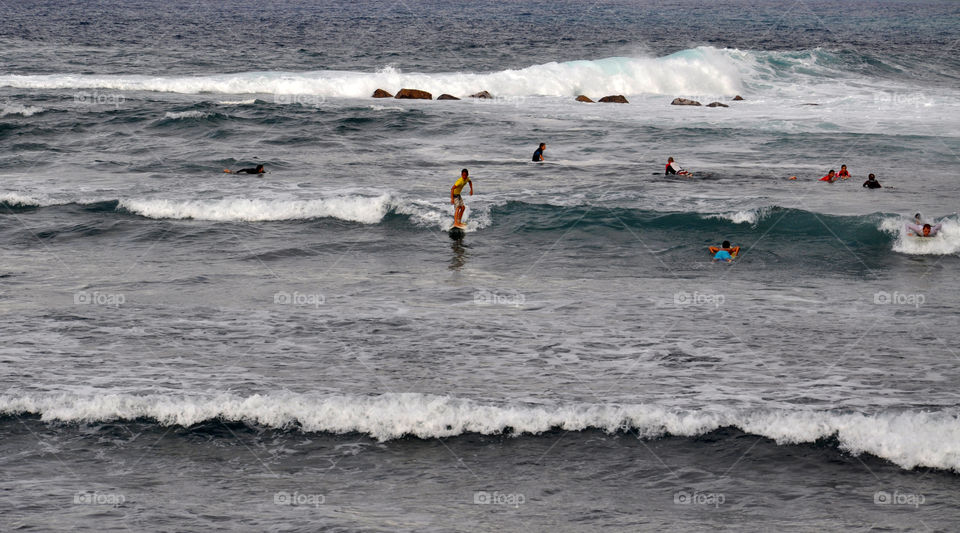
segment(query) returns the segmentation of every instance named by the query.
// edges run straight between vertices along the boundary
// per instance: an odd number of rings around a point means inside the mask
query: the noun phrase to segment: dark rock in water
[[[590,103],[594,103],[594,101],[588,97],[584,95],[579,95],[576,97],[576,101]]]
[[[494,98],[493,97],[488,91],[484,90],[469,96],[472,98],[490,99]]]
[[[684,98],[675,98],[671,103],[671,105],[678,105],[699,106],[703,105],[699,101],[691,100]]]
[[[706,107],[729,107],[728,105],[718,102],[713,102],[709,104],[708,103]]]
[[[449,94],[444,93],[437,97],[437,100],[460,100],[460,98],[458,98]]]
[[[432,100],[432,94],[428,92],[420,90],[412,89],[408,89],[404,88],[399,91],[395,97],[397,99],[425,99]]]
[[[805,103],[801,105],[812,106],[817,106],[821,104],[816,103]]]
[[[374,98],[393,98],[393,95],[386,91],[378,88],[374,92],[372,96]]]
[[[599,102],[604,103],[625,103],[623,104],[629,103],[627,99],[622,95],[611,95],[600,98]]]
[[[733,101],[742,101],[745,99],[740,96],[741,95],[736,95],[733,99]]]
[[[464,230],[461,228],[455,226],[450,229],[448,233],[450,238],[456,240],[461,240],[464,238],[465,234]]]

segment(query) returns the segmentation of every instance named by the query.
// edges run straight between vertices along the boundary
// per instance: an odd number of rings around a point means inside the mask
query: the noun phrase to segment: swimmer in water
[[[232,171],[228,169],[224,169],[224,173],[239,174],[261,174],[265,173],[264,165],[259,165],[255,168],[246,168],[235,171]]]

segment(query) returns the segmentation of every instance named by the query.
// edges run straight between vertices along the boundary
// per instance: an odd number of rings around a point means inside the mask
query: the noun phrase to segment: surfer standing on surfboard
[[[454,221],[453,226],[462,228],[466,226],[460,221],[466,208],[461,196],[461,192],[465,185],[469,184],[470,188],[470,196],[474,194],[472,182],[468,176],[468,169],[462,169],[460,178],[455,183],[451,189],[451,204],[455,205],[454,216]]]

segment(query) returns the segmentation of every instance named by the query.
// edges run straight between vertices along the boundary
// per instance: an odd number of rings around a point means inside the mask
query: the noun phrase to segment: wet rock
[[[584,95],[578,95],[575,100],[579,102],[594,103],[594,101],[588,97]]]
[[[707,107],[730,107],[726,104],[725,104],[718,102],[714,102],[707,104],[706,108]]]
[[[622,95],[611,95],[600,98],[599,102],[604,103],[625,103],[623,104],[629,103],[627,99]]]
[[[684,98],[675,98],[671,103],[671,105],[679,105],[698,106],[703,105],[697,101]]]
[[[743,101],[744,99],[742,96],[738,95],[736,95],[733,99],[733,101]]]
[[[449,94],[444,93],[437,97],[437,100],[460,100],[460,98],[458,98]]]
[[[488,91],[484,90],[469,96],[472,98],[490,99],[494,98],[493,97]]]
[[[393,95],[386,91],[378,88],[374,92],[372,96],[374,98],[393,98]]]
[[[408,89],[404,88],[397,93],[395,97],[397,99],[425,99],[432,100],[432,94],[428,92],[420,90],[414,89]]]

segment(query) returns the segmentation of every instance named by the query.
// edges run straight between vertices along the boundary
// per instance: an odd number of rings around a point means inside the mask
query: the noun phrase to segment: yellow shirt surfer
[[[451,204],[455,205],[454,216],[454,227],[466,227],[461,221],[465,208],[461,195],[462,190],[468,183],[470,187],[470,196],[474,194],[472,182],[468,176],[468,169],[462,169],[460,178],[455,183],[451,189]]]

